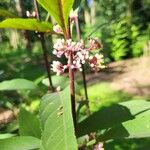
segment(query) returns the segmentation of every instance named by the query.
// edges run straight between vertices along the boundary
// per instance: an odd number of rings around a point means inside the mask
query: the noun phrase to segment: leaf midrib
[[[60,11],[59,12],[59,16],[61,20],[62,25],[62,29],[63,27],[66,31],[65,19],[64,19],[63,6],[62,0],[59,0],[58,2],[58,6]]]

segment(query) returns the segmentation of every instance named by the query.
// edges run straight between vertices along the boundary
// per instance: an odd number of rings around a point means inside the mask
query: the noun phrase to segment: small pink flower
[[[53,28],[54,31],[59,34],[63,33],[61,27],[57,24],[58,25],[54,25]]]
[[[97,49],[103,48],[102,47],[102,46],[100,42],[96,39],[91,38],[89,42],[90,42],[90,50]]]
[[[56,72],[57,75],[59,75],[63,73],[64,73],[64,69],[62,64],[58,61],[53,61],[52,67],[52,71],[55,72]]]
[[[97,71],[101,68],[104,68],[104,65],[102,65],[103,63],[103,55],[95,54],[94,56],[90,56],[89,59],[89,63],[92,69],[96,71]]]
[[[103,145],[104,144],[100,142],[96,145],[95,146],[93,150],[104,150]]]

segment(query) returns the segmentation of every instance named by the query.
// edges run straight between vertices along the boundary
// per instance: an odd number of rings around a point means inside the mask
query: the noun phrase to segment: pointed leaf
[[[127,138],[141,138],[150,137],[150,113],[149,111],[149,115],[144,115],[146,116],[136,118],[132,120],[127,121],[121,124],[116,125],[107,131],[106,131],[104,135],[99,138],[104,141],[112,139]]]
[[[68,20],[69,14],[74,2],[74,0],[37,0],[43,7],[44,8],[54,17],[56,21],[63,29],[67,29],[68,24]]]
[[[17,18],[18,16],[6,10],[2,9],[0,9],[0,16],[7,18]]]
[[[38,20],[34,19],[28,19],[18,18],[14,18],[12,19],[7,19],[1,22],[0,23],[0,28],[11,28],[15,29],[28,30],[42,32],[47,32],[54,33],[53,29],[51,24],[47,22],[39,22]]]
[[[6,130],[7,133],[11,133],[17,131],[19,129],[19,125],[18,120],[15,120],[13,121],[9,124],[7,125]]]
[[[61,92],[57,93],[49,94],[43,97],[42,102],[41,100],[40,112],[41,126],[43,131],[42,140],[42,150],[54,150],[58,149],[65,150],[77,150],[77,146],[76,139],[74,133],[73,121],[72,118],[70,96],[69,92],[69,88],[67,88]]]
[[[41,134],[40,123],[37,117],[28,111],[23,108],[20,109],[19,118],[19,131],[20,135],[25,136],[32,136],[37,138],[41,138]]]
[[[31,81],[24,79],[11,79],[13,80],[9,80],[1,82],[0,83],[0,91],[9,90],[31,90],[37,88],[37,86]]]
[[[114,104],[110,106],[107,106],[103,107],[98,111],[94,113],[86,119],[82,121],[78,124],[78,135],[79,137],[83,135],[88,134],[92,132],[98,132],[105,129],[109,129],[113,127],[114,126],[127,121],[137,119],[135,118],[140,118],[150,113],[150,102],[143,100],[131,100],[133,101],[129,101],[117,104]]]
[[[0,150],[32,150],[36,149],[40,147],[41,141],[38,139],[33,137],[27,136],[22,136],[18,137],[14,137],[7,139],[0,140]]]
[[[13,134],[7,133],[5,134],[0,134],[0,139],[5,139],[10,138],[14,136],[16,136],[16,134]]]
[[[61,88],[62,89],[66,88],[68,85],[68,78],[64,76],[52,76],[52,79],[54,87],[56,87],[60,86]],[[43,79],[42,83],[47,86],[49,86],[49,82],[48,78],[44,79]]]
[[[57,87],[55,88],[60,87],[61,90],[65,89],[69,84],[69,78],[65,76],[54,76],[56,75],[52,76],[52,79],[54,87]],[[76,94],[79,94],[80,92],[81,87],[80,86],[77,82],[75,82],[75,86]],[[43,78],[42,82],[44,85],[49,86],[49,82],[48,78],[44,79]]]

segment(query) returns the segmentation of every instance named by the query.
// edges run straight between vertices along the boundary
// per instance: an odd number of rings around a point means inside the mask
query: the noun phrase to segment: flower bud
[[[59,34],[63,33],[61,27],[58,25],[54,25],[53,28],[54,31]]]

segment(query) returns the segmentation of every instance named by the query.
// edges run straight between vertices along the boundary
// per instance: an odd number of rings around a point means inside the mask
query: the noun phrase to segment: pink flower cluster
[[[54,48],[53,54],[60,58],[61,58],[63,54],[68,60],[67,64],[65,65],[58,61],[53,61],[52,65],[52,69],[54,73],[55,71],[57,75],[64,73],[64,71],[70,67],[73,69],[78,69],[76,70],[82,71],[82,64],[85,64],[86,60],[87,61],[93,70],[100,70],[98,69],[105,67],[102,65],[103,61],[103,56],[99,54],[91,55],[90,52],[91,50],[100,48],[102,48],[98,46],[97,42],[93,43],[95,42],[90,41],[90,45],[89,48],[86,48],[84,43],[82,40],[78,42],[75,42],[70,39],[66,40],[66,41],[63,39],[57,39],[56,43],[55,43],[53,48]],[[69,59],[70,52],[74,53],[73,54],[73,64],[70,64]]]

